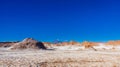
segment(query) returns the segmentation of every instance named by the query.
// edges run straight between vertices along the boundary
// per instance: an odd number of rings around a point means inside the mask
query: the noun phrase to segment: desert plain
[[[113,51],[109,50],[103,51],[85,50],[74,50],[76,51],[70,50],[28,50],[30,49],[19,51],[21,50],[17,50],[13,51],[15,50],[10,51],[9,49],[9,51],[3,48],[1,48],[0,51],[0,67],[120,67],[120,51]]]
[[[103,43],[99,43],[99,45],[95,45],[89,46],[91,45],[91,43],[87,43],[88,46],[87,47],[77,43],[70,45],[58,45],[46,43],[43,44],[37,42],[37,41],[30,39],[26,39],[20,42],[11,43],[15,45],[11,45],[10,43],[3,43],[5,44],[0,47],[0,67],[120,67],[120,49],[116,47],[118,47],[118,44],[117,46],[113,46],[109,45],[110,46],[100,45]],[[1,44],[3,44],[2,42]],[[64,44],[66,44],[65,42]],[[71,44],[70,42],[69,44]],[[38,45],[39,44],[41,45]],[[41,46],[42,45],[42,48]],[[41,49],[38,49],[39,48]]]

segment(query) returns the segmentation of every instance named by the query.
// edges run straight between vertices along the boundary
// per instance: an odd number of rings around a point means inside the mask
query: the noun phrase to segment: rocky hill
[[[11,46],[11,49],[25,49],[29,48],[36,49],[46,49],[46,48],[43,43],[36,40],[32,38],[27,38],[22,41],[15,44]]]

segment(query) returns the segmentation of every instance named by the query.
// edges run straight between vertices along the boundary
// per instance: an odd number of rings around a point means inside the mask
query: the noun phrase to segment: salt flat
[[[26,50],[6,50],[2,48],[0,50],[0,67],[120,67],[120,51],[116,51],[110,50],[102,51],[86,50],[28,50],[30,49]]]

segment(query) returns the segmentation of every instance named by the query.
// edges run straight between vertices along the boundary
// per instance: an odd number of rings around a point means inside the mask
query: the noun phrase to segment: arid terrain
[[[40,42],[31,38],[27,38],[22,41],[18,42],[1,42],[0,45],[0,67],[120,67],[120,45],[119,47],[120,41],[112,41],[105,43],[87,42],[86,41],[82,43],[72,41],[70,42],[55,43],[44,42]]]
[[[103,51],[85,50],[76,51],[75,49],[75,51],[71,50],[60,50],[62,51],[58,50],[28,50],[30,49],[19,51],[21,50],[15,50],[15,51],[13,50],[9,51],[3,48],[3,50],[1,47],[0,52],[0,67],[120,67],[120,51],[113,51],[109,50]]]

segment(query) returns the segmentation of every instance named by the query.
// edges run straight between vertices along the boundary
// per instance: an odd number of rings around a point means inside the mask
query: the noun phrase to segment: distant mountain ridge
[[[80,42],[73,41],[67,42],[58,42],[54,43],[46,42],[40,42],[32,38],[25,38],[25,39],[19,42],[0,42],[0,47],[6,47],[6,48],[10,47],[10,49],[29,49],[27,48],[34,49],[46,49],[53,46],[65,46],[70,45],[83,46],[86,48],[89,48],[94,46],[98,46],[102,44],[103,45],[119,46],[120,46],[120,40],[113,41],[103,42],[105,43],[99,42],[93,42],[85,41],[80,43]]]

